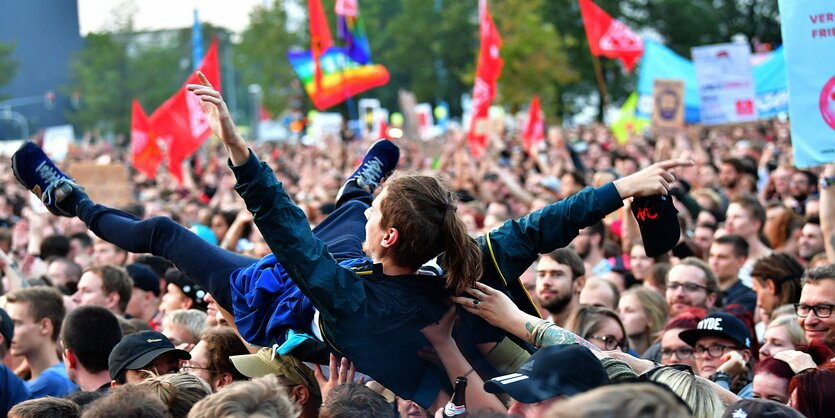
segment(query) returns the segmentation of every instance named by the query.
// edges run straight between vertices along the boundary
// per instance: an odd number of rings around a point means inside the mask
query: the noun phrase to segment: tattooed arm
[[[552,345],[578,344],[589,348],[599,357],[608,356],[595,346],[577,335],[550,322],[525,313],[518,309],[512,301],[505,294],[477,281],[473,287],[467,290],[468,296],[453,297],[452,300],[460,305],[469,312],[480,317],[489,323],[529,342],[537,348]]]

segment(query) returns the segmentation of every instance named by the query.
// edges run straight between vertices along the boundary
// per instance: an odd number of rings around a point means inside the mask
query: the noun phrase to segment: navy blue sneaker
[[[394,142],[386,139],[380,139],[373,143],[369,148],[361,164],[355,171],[346,181],[340,189],[337,200],[342,196],[345,186],[348,182],[355,181],[360,187],[367,188],[372,194],[383,180],[395,170],[399,160],[400,154],[400,150]]]
[[[78,187],[74,181],[59,170],[46,155],[41,148],[31,141],[27,141],[12,155],[12,168],[15,176],[20,183],[38,196],[50,212],[56,215],[70,217],[75,215],[60,208],[58,204],[68,197]]]

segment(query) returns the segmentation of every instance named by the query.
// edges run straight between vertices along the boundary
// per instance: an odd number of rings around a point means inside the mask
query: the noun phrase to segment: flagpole
[[[596,77],[600,96],[601,100],[601,110],[602,108],[601,120],[605,119],[605,110],[608,105],[608,95],[607,88],[603,74],[600,61],[597,55],[591,54]]]

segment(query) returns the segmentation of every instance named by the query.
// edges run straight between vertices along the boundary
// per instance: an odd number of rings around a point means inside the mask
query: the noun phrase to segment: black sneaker
[[[41,149],[33,142],[27,141],[12,155],[12,168],[15,176],[22,185],[37,195],[52,214],[71,217],[75,215],[60,208],[58,204],[68,197],[78,187],[76,183],[57,168]]]
[[[380,139],[373,143],[369,148],[361,164],[355,171],[345,182],[355,181],[359,186],[367,188],[372,194],[383,180],[395,170],[399,160],[400,154],[399,148],[392,141],[385,139]],[[345,185],[343,185],[339,192],[337,196],[341,196]]]

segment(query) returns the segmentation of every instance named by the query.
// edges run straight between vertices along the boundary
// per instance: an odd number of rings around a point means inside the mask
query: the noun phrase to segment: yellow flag
[[[638,95],[634,91],[628,98],[620,110],[618,118],[611,124],[611,129],[618,143],[623,144],[627,143],[630,135],[636,133],[641,132],[650,125],[650,121],[636,116],[636,112],[638,101]]]

